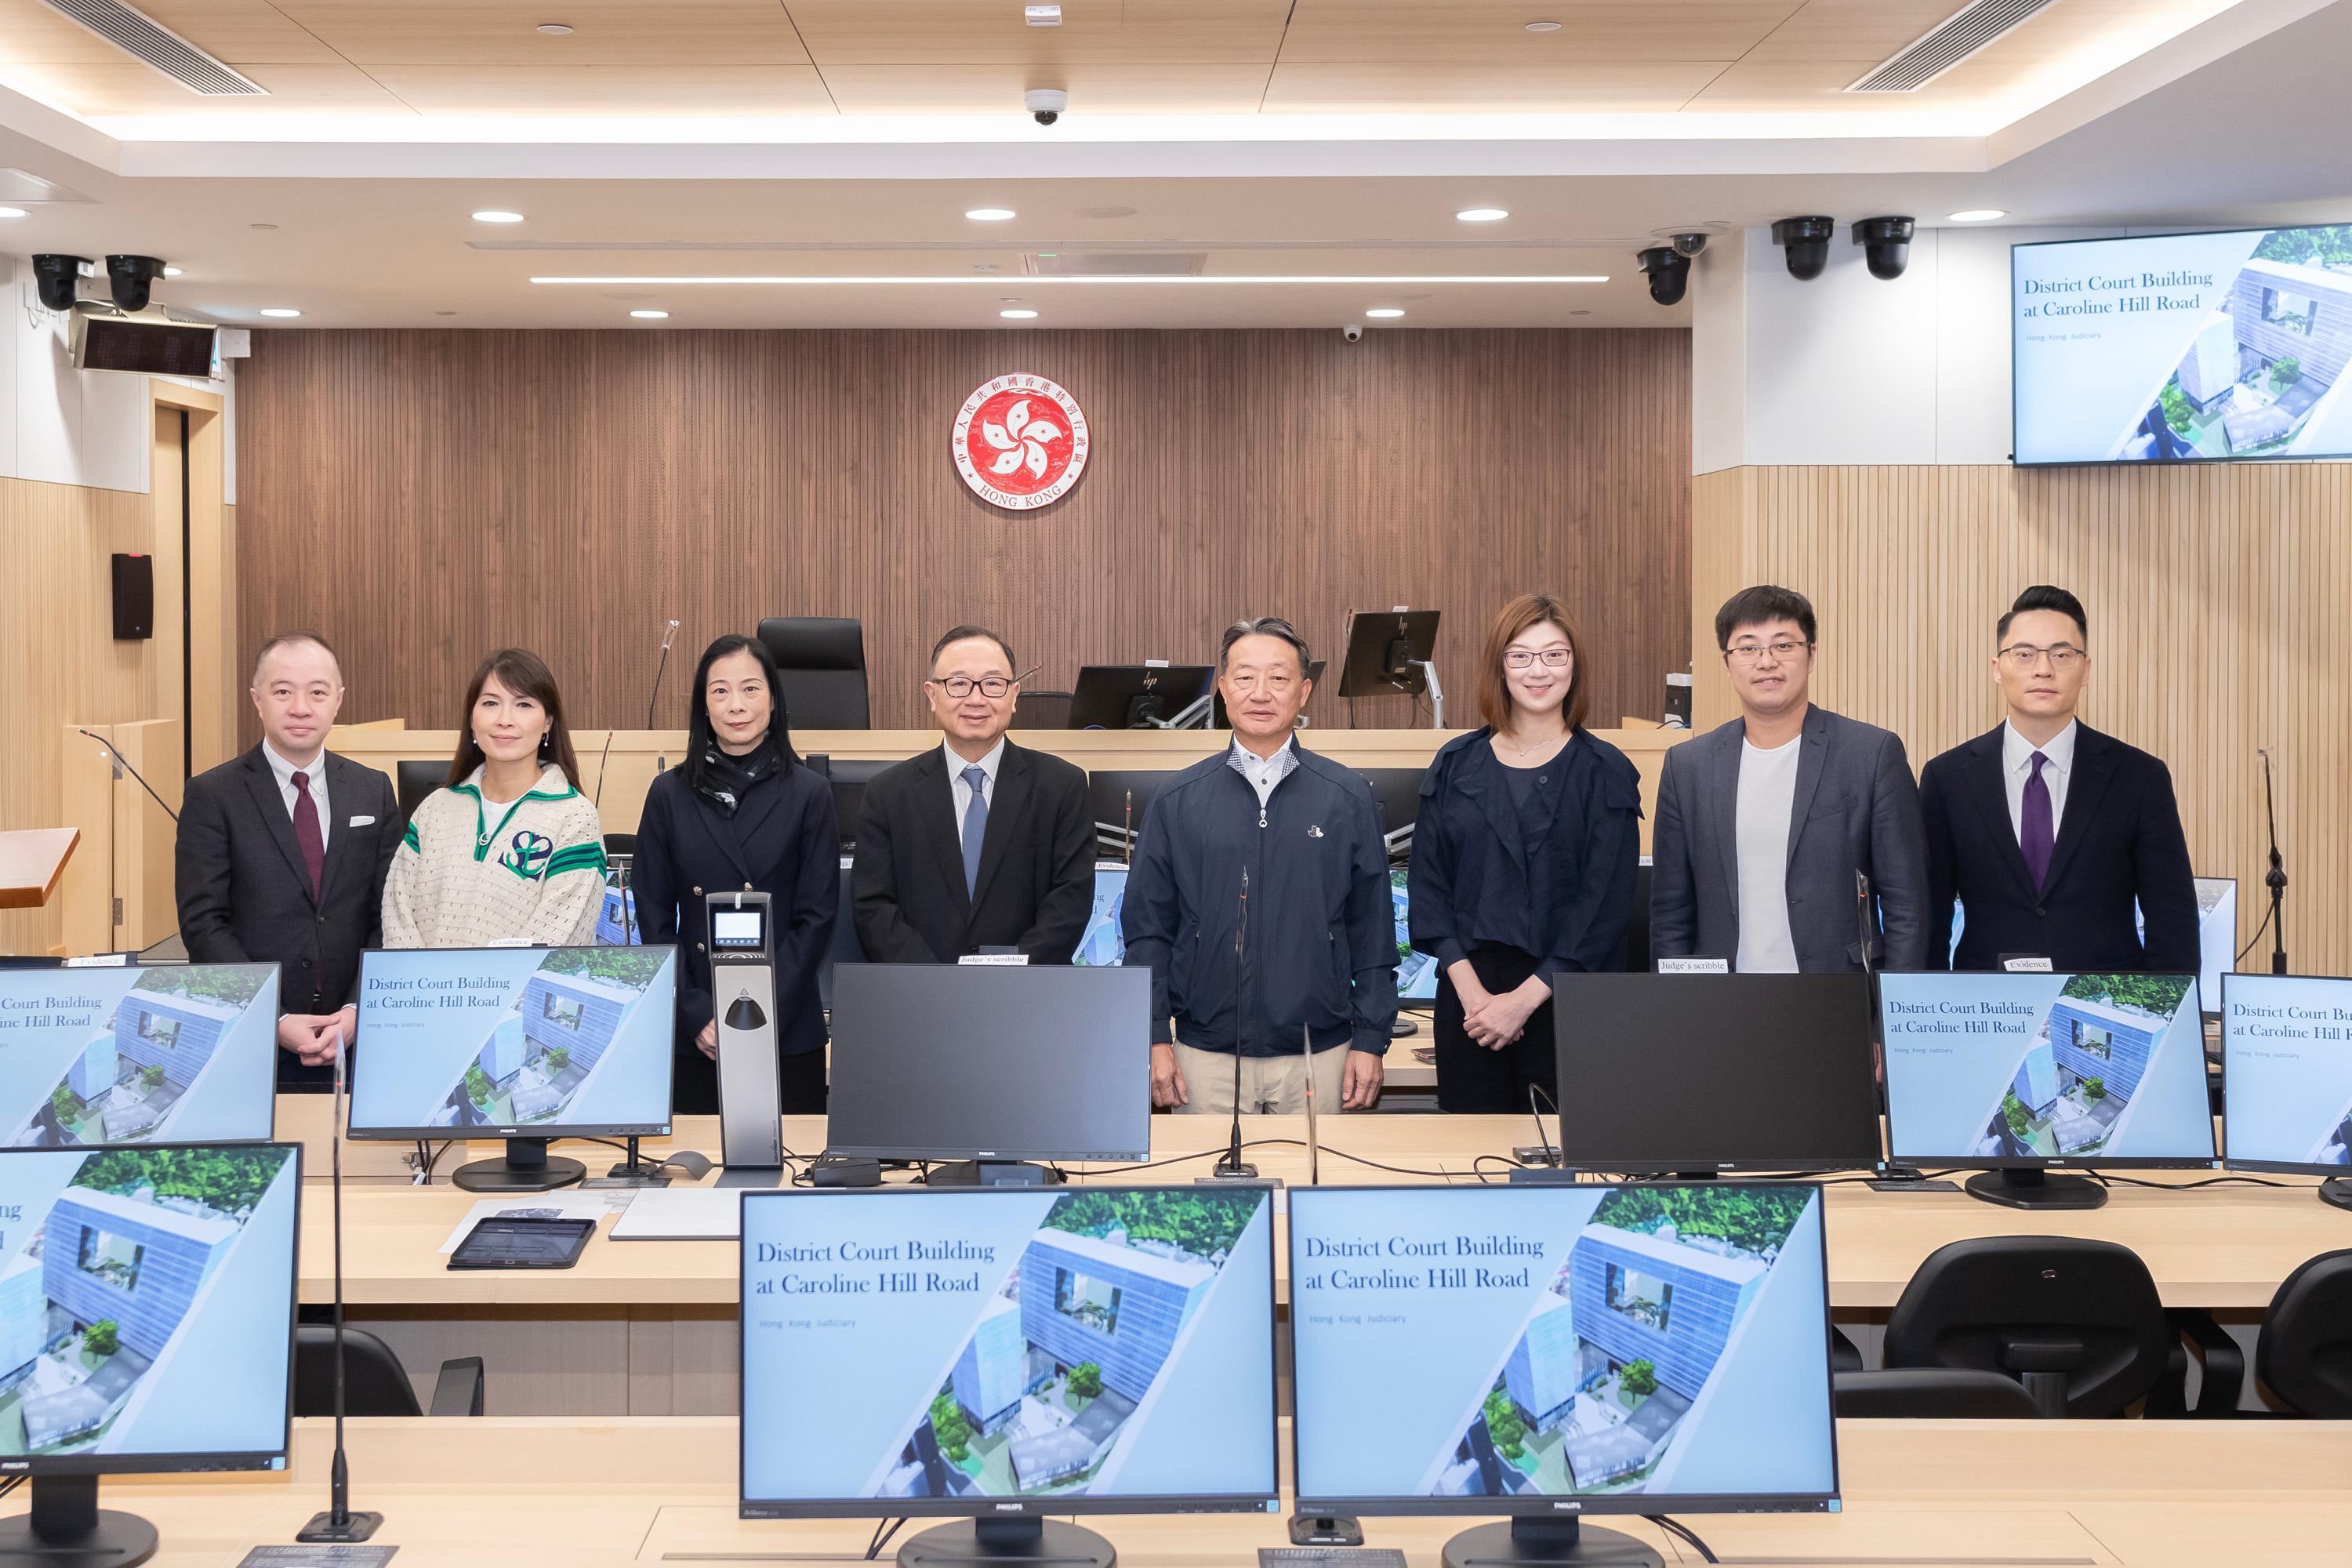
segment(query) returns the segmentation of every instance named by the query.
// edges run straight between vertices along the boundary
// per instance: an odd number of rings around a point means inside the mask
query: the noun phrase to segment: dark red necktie
[[[296,770],[290,777],[297,795],[292,812],[295,835],[308,874],[314,900],[320,895],[324,857],[323,836],[315,799],[310,792],[307,773]]]

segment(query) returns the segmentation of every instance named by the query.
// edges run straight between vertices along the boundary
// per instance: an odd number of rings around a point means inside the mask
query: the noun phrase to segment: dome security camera
[[[1649,293],[1654,301],[1662,306],[1673,306],[1684,300],[1691,267],[1689,257],[1677,247],[1654,247],[1640,251],[1636,258],[1636,267],[1647,276]]]
[[[1916,228],[1914,217],[1887,216],[1859,220],[1852,226],[1853,242],[1864,247],[1866,264],[1873,276],[1883,280],[1893,280],[1902,276],[1907,264],[1907,250]]]
[[[1784,247],[1789,274],[1802,282],[1818,279],[1826,268],[1829,245],[1835,233],[1835,219],[1826,216],[1810,216],[1780,219],[1771,225],[1772,242]]]
[[[1349,343],[1360,342],[1365,334],[1364,329],[1360,324],[1349,323],[1341,328],[1343,340]]]
[[[1699,231],[1689,231],[1674,234],[1669,242],[1674,251],[1684,258],[1695,258],[1704,251],[1710,237],[1709,233]]]
[[[1056,123],[1060,116],[1068,108],[1068,95],[1066,90],[1054,89],[1036,89],[1025,91],[1024,95],[1024,106],[1039,126],[1049,127]]]

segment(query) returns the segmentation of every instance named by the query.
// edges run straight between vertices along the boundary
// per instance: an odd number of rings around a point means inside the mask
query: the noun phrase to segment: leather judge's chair
[[[2034,1419],[2042,1414],[2032,1398],[2016,1380],[2001,1373],[1970,1369],[1905,1368],[1876,1371],[1840,1370],[1834,1373],[1835,1415],[1843,1418]]]
[[[446,782],[450,765],[446,761],[402,760],[395,763],[395,793],[404,828],[425,799]]]
[[[1010,727],[1015,730],[1066,730],[1074,694],[1069,690],[1040,689],[1023,691]]]
[[[776,662],[784,720],[794,730],[864,730],[871,727],[862,626],[856,619],[820,617],[772,617],[761,620],[756,634]]]
[[[426,1414],[397,1354],[379,1336],[347,1325],[344,1331],[345,1408],[348,1415],[412,1417]],[[331,1324],[302,1323],[297,1327],[293,1412],[298,1416],[326,1416],[333,1415],[334,1331]],[[484,1412],[483,1360],[470,1357],[446,1361],[439,1371],[429,1412],[434,1416],[481,1416]]]
[[[2290,1274],[2274,1295],[2263,1322],[2256,1348],[2256,1369],[2261,1381],[2281,1403],[2305,1417],[2352,1420],[2352,1250],[2337,1250],[2314,1258]]]

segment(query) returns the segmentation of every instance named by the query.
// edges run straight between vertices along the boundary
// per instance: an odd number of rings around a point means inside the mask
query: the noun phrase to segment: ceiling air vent
[[[2054,4],[2058,0],[1975,0],[1844,89],[1850,92],[1905,92],[1916,90],[1977,54]]]
[[[1154,276],[1199,275],[1205,268],[1205,252],[1069,252],[1034,254],[1024,258],[1029,274],[1040,276]]]
[[[47,4],[198,94],[209,96],[266,95],[268,90],[120,0],[47,0]]]

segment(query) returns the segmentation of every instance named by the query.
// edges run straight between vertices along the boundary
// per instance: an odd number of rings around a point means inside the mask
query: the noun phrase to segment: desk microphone
[[[368,1542],[383,1521],[380,1511],[353,1511],[349,1505],[349,1474],[345,1443],[345,1375],[341,1154],[347,1104],[345,1097],[348,1046],[338,1023],[334,1081],[333,1122],[331,1143],[334,1276],[333,1330],[333,1392],[335,1439],[331,1472],[331,1509],[314,1515],[296,1537],[297,1542],[337,1544]]]
[[[681,623],[673,617],[667,621],[659,652],[659,658],[649,701],[646,729],[652,730],[663,675],[676,633]],[[606,740],[600,757],[597,784],[592,798],[592,806],[600,806],[602,787],[614,732],[608,728]]]
[[[2272,974],[2284,976],[2288,973],[2287,958],[2284,942],[2283,910],[2284,894],[2288,883],[2277,838],[2271,765],[2267,749],[2257,748],[2263,760],[2269,842],[2268,869],[2265,883],[2270,894],[2269,922],[2273,928]]]
[[[175,825],[180,821],[179,814],[167,805],[160,795],[110,743],[85,728],[77,727],[76,732],[99,743],[101,748],[100,755],[110,763],[117,778],[127,773],[153,799],[155,803]]]
[[[1241,1062],[1246,1016],[1243,1006],[1245,969],[1244,956],[1248,921],[1248,872],[1244,866],[1237,910],[1236,956],[1235,1036],[1234,1046],[1232,1121],[1228,1149],[1213,1169],[1213,1177],[1223,1180],[1255,1180],[1258,1174],[1255,1166],[1244,1163],[1241,1116]]]

